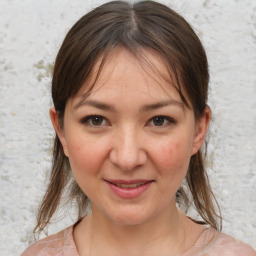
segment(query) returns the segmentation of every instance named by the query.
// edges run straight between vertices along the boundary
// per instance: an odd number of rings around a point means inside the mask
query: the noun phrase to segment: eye
[[[107,125],[107,121],[103,116],[97,115],[91,115],[86,117],[81,120],[81,123],[85,124],[89,126],[103,126]]]
[[[176,121],[171,118],[166,116],[156,116],[152,118],[151,118],[149,122],[150,125],[155,126],[162,127],[167,126],[171,124],[174,124],[175,122]]]

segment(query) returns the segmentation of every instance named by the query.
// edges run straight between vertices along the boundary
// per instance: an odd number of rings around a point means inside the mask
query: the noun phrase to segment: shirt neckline
[[[178,256],[196,256],[198,255],[215,240],[216,234],[218,231],[211,227],[206,227],[201,233],[196,241],[192,247],[183,253]],[[73,224],[65,229],[64,234],[64,236],[65,244],[73,250],[74,256],[80,256],[77,250],[77,247],[74,240],[73,233],[74,228],[76,224]]]

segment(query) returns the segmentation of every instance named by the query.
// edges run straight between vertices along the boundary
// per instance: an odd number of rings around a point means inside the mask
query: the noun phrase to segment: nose
[[[146,163],[147,159],[147,155],[145,150],[143,147],[143,142],[138,133],[135,129],[131,128],[121,129],[115,136],[113,140],[113,146],[110,153],[110,160],[114,165],[118,166],[121,170],[125,171],[129,171],[133,170],[137,167],[142,166]]]

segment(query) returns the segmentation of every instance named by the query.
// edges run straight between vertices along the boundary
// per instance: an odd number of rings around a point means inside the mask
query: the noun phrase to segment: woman
[[[73,226],[40,241],[29,247],[22,255],[78,255],[82,256],[111,255],[256,255],[252,248],[220,232],[221,226],[221,218],[215,208],[217,204],[208,182],[201,150],[207,131],[211,115],[210,109],[207,105],[207,95],[209,78],[207,59],[200,41],[188,23],[179,15],[164,5],[151,1],[142,1],[133,5],[120,1],[113,1],[98,7],[81,18],[69,31],[58,53],[54,68],[52,83],[52,94],[54,106],[49,112],[56,134],[53,156],[53,164],[50,182],[41,206],[35,231],[42,231],[58,208],[63,193],[69,191],[69,198],[77,200],[78,210],[78,220]],[[187,217],[185,212],[192,203],[201,218],[197,220]],[[92,212],[86,215],[88,201]]]

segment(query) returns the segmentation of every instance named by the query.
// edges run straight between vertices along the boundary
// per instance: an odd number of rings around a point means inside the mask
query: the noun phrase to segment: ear
[[[209,107],[207,106],[204,111],[203,115],[200,119],[196,121],[196,127],[194,137],[193,146],[192,148],[191,155],[193,155],[197,153],[201,147],[205,139],[209,125],[211,117],[211,111]]]
[[[64,132],[64,128],[60,126],[58,114],[55,108],[53,106],[50,110],[50,116],[52,124],[61,143],[63,147],[64,154],[68,157],[69,156],[68,151],[67,145]]]

